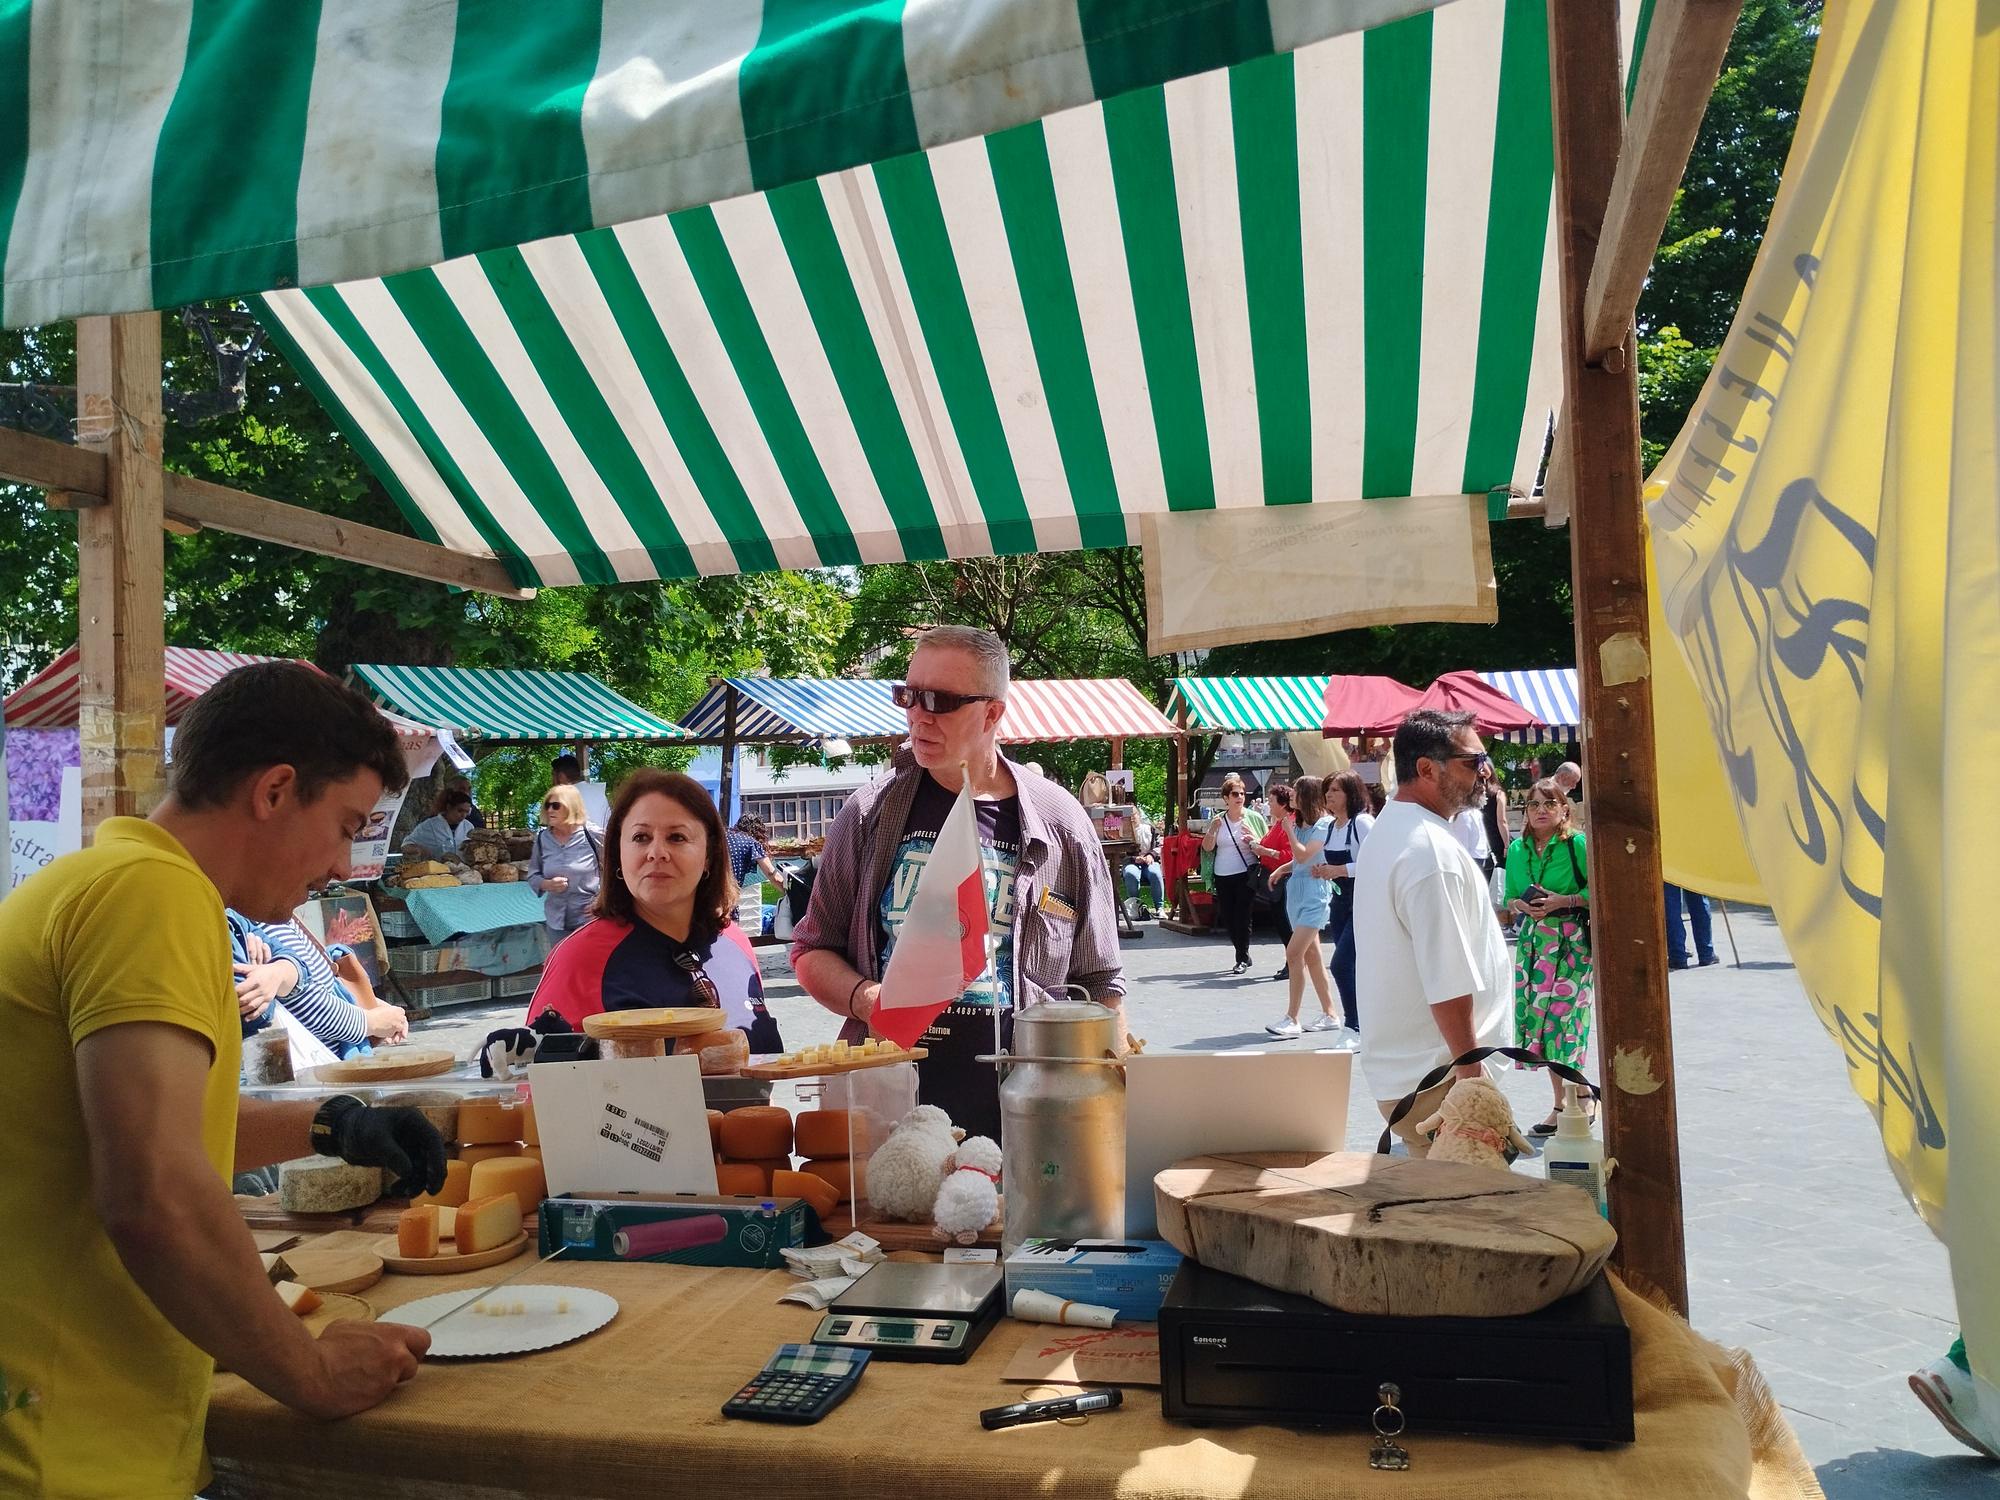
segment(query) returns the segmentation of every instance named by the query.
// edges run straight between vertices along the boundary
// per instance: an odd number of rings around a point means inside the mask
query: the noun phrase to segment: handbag
[[[1585,904],[1575,909],[1574,914],[1582,932],[1586,950],[1590,947],[1592,933],[1588,886],[1576,855],[1574,838],[1564,839],[1565,849],[1571,863],[1574,881]]]
[[[1376,1154],[1391,1154],[1394,1126],[1410,1113],[1419,1097],[1427,1090],[1446,1080],[1456,1068],[1480,1062],[1491,1056],[1502,1056],[1531,1067],[1543,1067],[1561,1079],[1577,1084],[1581,1095],[1592,1101],[1601,1101],[1601,1089],[1572,1066],[1556,1062],[1521,1048],[1481,1046],[1433,1069],[1422,1078],[1416,1087],[1393,1107],[1377,1143]]]

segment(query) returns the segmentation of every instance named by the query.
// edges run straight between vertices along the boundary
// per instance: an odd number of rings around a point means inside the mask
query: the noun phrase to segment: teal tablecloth
[[[439,945],[458,935],[473,935],[543,922],[542,900],[524,881],[411,890],[406,893],[407,908],[431,945]]]

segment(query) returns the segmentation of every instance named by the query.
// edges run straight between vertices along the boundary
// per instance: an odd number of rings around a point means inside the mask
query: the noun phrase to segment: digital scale
[[[1003,1272],[997,1265],[883,1262],[875,1265],[830,1304],[813,1338],[813,1343],[865,1349],[878,1358],[944,1363],[965,1363],[998,1319],[1002,1303]]]

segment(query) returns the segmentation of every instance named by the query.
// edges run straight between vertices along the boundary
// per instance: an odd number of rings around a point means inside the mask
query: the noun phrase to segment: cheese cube
[[[523,1155],[479,1162],[471,1168],[469,1197],[474,1200],[500,1193],[512,1193],[524,1215],[532,1215],[546,1196],[546,1180],[541,1162]]]
[[[472,1200],[459,1207],[455,1224],[455,1237],[459,1253],[469,1255],[506,1244],[522,1232],[522,1216],[519,1202],[511,1192]]]
[[[414,1259],[433,1258],[438,1254],[441,1228],[438,1207],[432,1203],[411,1207],[399,1216],[397,1226],[398,1252],[402,1257]]]

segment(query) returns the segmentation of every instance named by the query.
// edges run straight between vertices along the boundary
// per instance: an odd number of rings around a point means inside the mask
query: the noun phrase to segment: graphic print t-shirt
[[[920,1102],[942,1107],[969,1135],[984,1134],[999,1140],[998,1077],[995,1066],[971,1060],[993,1050],[992,981],[985,973],[937,1017],[920,1042],[931,1054],[918,1064]],[[978,832],[996,953],[998,992],[1011,1013],[1015,887],[1021,846],[1019,797],[976,801]],[[878,909],[883,936],[882,959],[885,973],[901,926],[907,918],[922,873],[957,795],[926,774],[912,805]]]

